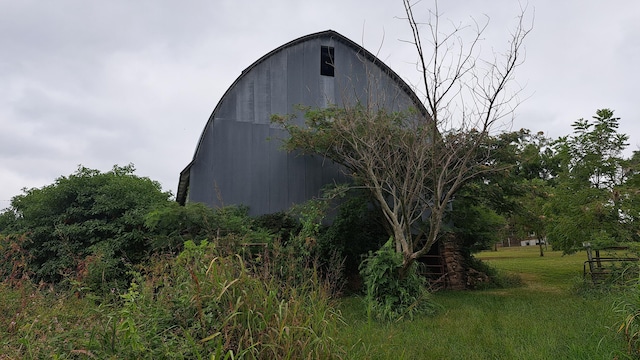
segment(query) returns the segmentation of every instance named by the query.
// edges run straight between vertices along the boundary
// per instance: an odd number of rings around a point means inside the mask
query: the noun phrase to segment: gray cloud
[[[420,82],[414,66],[416,52],[405,41],[410,35],[400,0],[303,2],[290,0],[251,2],[233,0],[176,2],[168,1],[66,1],[0,0],[0,209],[24,187],[42,186],[74,171],[78,164],[107,171],[115,164],[135,163],[139,174],[160,181],[165,189],[175,191],[179,172],[190,161],[203,126],[221,96],[242,70],[267,52],[300,36],[332,28],[371,50],[411,84]],[[639,126],[633,121],[640,110],[635,96],[640,79],[635,69],[640,53],[640,3],[624,2],[530,0],[529,11],[535,10],[535,28],[527,44],[527,60],[516,76],[519,83],[526,86],[523,95],[528,98],[519,109],[513,127],[544,131],[553,137],[569,133],[572,122],[581,117],[590,117],[597,108],[611,107],[623,118],[621,129],[631,135],[634,147]],[[466,21],[470,15],[480,19],[485,13],[492,19],[483,46],[484,51],[503,47],[519,6],[511,0],[462,2],[439,2],[445,17]]]

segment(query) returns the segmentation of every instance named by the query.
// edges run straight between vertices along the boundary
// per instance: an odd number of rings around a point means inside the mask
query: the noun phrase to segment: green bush
[[[285,212],[279,212],[277,213],[260,215],[254,219],[254,224],[256,228],[261,229],[269,233],[273,234],[275,238],[279,238],[282,242],[286,244],[292,236],[299,233],[301,229],[301,224],[292,214]]]
[[[210,240],[223,236],[232,235],[237,238],[243,239],[244,242],[270,242],[272,236],[269,232],[255,225],[255,221],[248,214],[248,208],[240,206],[231,206],[218,209],[213,209],[201,203],[190,203],[182,206],[174,202],[167,202],[160,205],[145,215],[144,221],[151,249],[156,252],[167,252],[176,253],[180,252],[185,241],[190,240],[197,243],[202,240]]]
[[[355,192],[339,204],[337,214],[325,231],[320,234],[318,241],[319,253],[321,258],[330,258],[335,252],[345,258],[345,272],[348,277],[358,273],[359,266],[362,260],[369,252],[380,248],[388,238],[381,212],[376,208],[372,206],[371,202],[366,194],[361,192]]]
[[[426,287],[426,280],[416,272],[416,265],[411,266],[405,274],[401,274],[402,264],[402,255],[392,248],[393,242],[391,238],[383,247],[374,253],[370,253],[368,257],[361,264],[361,272],[366,288],[366,298],[368,316],[381,320],[399,320],[406,317],[412,318],[416,315],[432,313],[435,309],[435,305],[431,300]]]
[[[5,233],[22,234],[27,240],[22,245],[28,256],[28,268],[36,281],[59,282],[64,278],[75,279],[86,263],[97,257],[108,263],[107,271],[119,277],[122,273],[118,269],[126,268],[127,264],[140,263],[145,257],[148,249],[144,233],[144,215],[158,204],[167,203],[170,195],[162,191],[158,183],[147,178],[134,175],[135,168],[131,165],[122,167],[114,166],[112,170],[104,173],[81,166],[73,175],[56,179],[55,183],[41,188],[30,189],[12,199],[10,209],[3,211],[2,224]]]

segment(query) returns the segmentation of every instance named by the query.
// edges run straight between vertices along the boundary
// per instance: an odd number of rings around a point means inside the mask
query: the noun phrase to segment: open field
[[[356,297],[345,299],[342,303],[342,309],[347,325],[336,335],[348,350],[350,358],[383,359],[605,359],[624,358],[625,344],[615,331],[615,325],[619,318],[614,311],[616,296],[591,294],[587,296],[574,294],[572,287],[581,281],[583,261],[587,259],[584,252],[564,257],[560,252],[547,251],[541,259],[537,247],[500,248],[498,252],[484,252],[477,255],[500,271],[520,274],[526,286],[516,288],[479,291],[449,291],[436,293],[433,299],[443,307],[437,315],[386,325],[368,321],[360,299]]]

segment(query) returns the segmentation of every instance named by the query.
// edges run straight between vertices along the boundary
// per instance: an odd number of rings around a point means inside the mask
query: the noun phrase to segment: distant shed
[[[338,166],[327,159],[283,152],[280,140],[288,135],[281,127],[270,123],[271,114],[296,114],[295,106],[300,105],[321,108],[331,105],[352,105],[358,102],[366,106],[374,106],[393,111],[415,108],[426,117],[427,111],[410,87],[393,71],[371,53],[335,31],[329,30],[301,37],[277,48],[264,56],[245,69],[221,98],[207,122],[198,143],[193,159],[180,174],[177,196],[178,203],[199,202],[215,207],[232,204],[249,206],[251,216],[287,210],[293,204],[300,203],[317,196],[324,185],[346,180]],[[297,114],[301,124],[304,120],[302,114]]]

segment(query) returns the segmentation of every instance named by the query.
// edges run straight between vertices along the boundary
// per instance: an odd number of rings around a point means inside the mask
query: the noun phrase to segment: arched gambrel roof
[[[248,72],[266,59],[279,52],[285,49],[316,38],[331,38],[344,44],[355,51],[367,60],[381,68],[385,73],[397,83],[398,87],[402,89],[407,96],[411,98],[418,111],[426,117],[428,113],[422,102],[411,88],[398,74],[373,54],[355,42],[333,30],[327,30],[307,35],[291,41],[273,50],[262,57],[246,68],[231,86],[230,89]]]
[[[337,42],[352,50],[364,62],[373,64],[394,83],[396,88],[400,90],[410,101],[415,108],[424,116],[428,116],[427,110],[408,84],[396,73],[374,55],[356,43],[333,30],[328,30],[304,36],[289,42],[275,49],[263,56],[245,69],[224,94],[214,109],[201,135],[192,160],[181,173],[179,182],[176,200],[183,205],[189,196],[189,187],[192,180],[192,170],[207,138],[207,131],[213,127],[216,116],[220,111],[225,99],[233,92],[236,87],[252,74],[252,70],[257,68],[278,54],[302,44],[311,42],[317,39],[330,39],[330,41]]]

